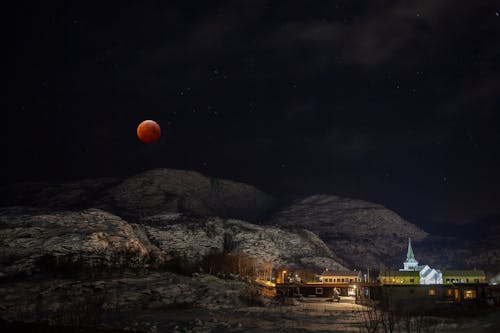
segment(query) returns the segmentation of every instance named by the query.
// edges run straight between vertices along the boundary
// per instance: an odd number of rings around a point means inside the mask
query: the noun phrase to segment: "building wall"
[[[477,275],[451,275],[443,274],[443,284],[464,283],[485,283],[485,276]]]
[[[405,311],[418,310],[445,309],[450,305],[463,303],[478,302],[484,301],[486,297],[486,284],[464,284],[451,286],[447,285],[388,285],[380,287],[380,294],[373,293],[374,296],[381,301],[381,305],[389,309],[397,310],[404,309]]]
[[[324,275],[322,276],[321,277],[321,281],[324,283],[346,283],[361,282],[361,276],[338,276],[328,275]]]
[[[418,275],[414,275],[416,276],[381,276],[380,278],[380,282],[382,285],[389,284],[411,285],[417,285],[420,283],[420,279]]]

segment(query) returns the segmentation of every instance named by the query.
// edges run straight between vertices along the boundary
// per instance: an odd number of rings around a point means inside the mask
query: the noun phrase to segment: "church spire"
[[[418,262],[415,258],[411,244],[411,238],[409,238],[408,241],[408,248],[406,260],[403,264],[404,268],[400,270],[402,271],[413,271],[418,270]]]
[[[408,241],[408,247],[407,256],[406,260],[407,262],[414,261],[416,260],[414,256],[414,254],[411,245],[411,238],[409,238]]]

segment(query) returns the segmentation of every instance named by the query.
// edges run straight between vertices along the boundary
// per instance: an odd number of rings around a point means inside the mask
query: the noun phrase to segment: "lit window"
[[[429,289],[428,291],[428,295],[431,296],[435,296],[436,294],[436,290],[434,289]]]
[[[453,289],[447,289],[447,296],[453,296],[454,294]]]
[[[468,300],[475,299],[476,299],[477,296],[476,291],[477,290],[464,290],[464,299]]]

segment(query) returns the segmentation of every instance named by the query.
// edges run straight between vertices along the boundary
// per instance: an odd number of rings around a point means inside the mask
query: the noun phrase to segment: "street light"
[[[287,272],[285,269],[282,273],[282,282],[284,285],[285,281],[285,277],[284,277]]]

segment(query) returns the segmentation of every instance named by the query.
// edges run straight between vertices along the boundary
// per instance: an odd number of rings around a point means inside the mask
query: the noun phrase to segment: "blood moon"
[[[161,129],[159,125],[155,121],[151,120],[145,120],[139,124],[137,128],[137,135],[140,141],[144,142],[142,143],[150,144],[156,141],[160,138],[161,134]]]

